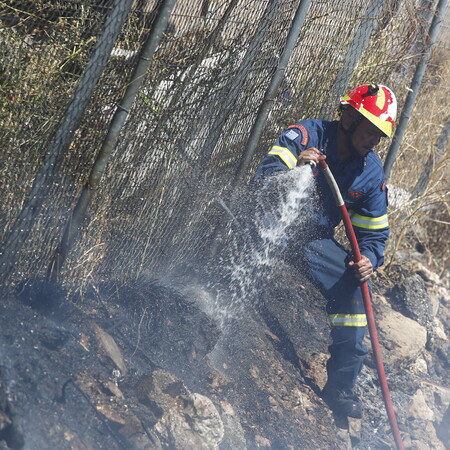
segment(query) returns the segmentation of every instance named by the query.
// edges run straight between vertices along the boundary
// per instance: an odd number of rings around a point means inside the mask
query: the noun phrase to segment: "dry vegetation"
[[[12,8],[9,2],[0,1],[0,89],[3,151],[0,160],[0,189],[4,196],[0,208],[1,238],[6,239],[44,157],[51,136],[57,126],[96,40],[104,11],[86,8],[67,9],[68,2],[59,1],[47,2],[42,0],[35,2],[20,1]],[[124,77],[128,62],[117,57],[108,69],[82,126],[77,134],[56,187],[52,189],[51,208],[47,210],[48,216],[40,216],[25,257],[21,260],[25,266],[19,273],[34,276],[45,273],[55,245],[61,234],[61,218],[53,220],[57,206],[71,204],[89,169],[94,154],[107,130],[108,116],[126,81]],[[126,195],[127,183],[123,165],[109,164],[107,177],[125,188],[120,199],[114,199],[110,189],[103,189],[95,211],[86,224],[85,231],[65,275],[69,283],[83,280],[77,289],[85,290],[88,284],[95,285],[97,279],[105,276],[105,256],[110,245],[109,259],[126,253],[127,246],[120,247],[117,254],[111,253],[111,244],[121,238],[123,230],[129,231],[129,250],[158,253],[161,243],[156,243],[147,235],[149,228],[160,229],[168,222],[161,212],[166,211],[168,217],[173,215],[176,203],[171,199],[165,210],[161,198],[147,209],[147,228],[136,229],[136,212],[143,205],[135,195],[133,208],[123,212],[114,209]],[[392,237],[389,246],[390,262],[395,261],[399,252],[419,251],[438,274],[445,275],[449,267],[449,161],[447,144],[444,155],[430,166],[427,187],[418,198],[405,200],[401,207],[394,201],[391,210]],[[391,178],[391,184],[408,192],[413,190],[428,159],[435,156],[437,141],[448,118],[449,105],[448,82],[450,71],[448,48],[440,47],[435,50]],[[382,47],[383,59],[379,72],[389,79],[401,78],[396,71],[411,63],[408,56],[396,55],[396,61],[389,60],[389,44]],[[139,17],[135,15],[130,20],[129,27],[121,38],[123,48],[134,50],[143,35]],[[156,59],[157,73],[151,73],[151,79],[160,81],[163,73],[180,75],[183,61],[175,63],[168,57],[166,71],[161,69],[165,55],[163,50]],[[164,185],[159,180],[153,184],[147,179],[138,191],[142,193],[183,191],[191,187]],[[371,49],[370,56],[363,61],[354,78],[367,76],[376,60]],[[132,267],[135,262],[149,264],[141,254],[133,254],[123,273],[137,274],[141,268]],[[415,39],[414,22],[410,22],[401,42],[401,51],[407,52],[409,39]],[[378,32],[378,39],[386,43],[386,33],[394,33],[397,25],[391,17],[388,27]],[[145,119],[159,120],[158,116],[143,109],[135,113]],[[149,142],[144,141],[130,145],[137,155],[146,154],[138,149]],[[205,245],[204,238],[191,235],[192,246]],[[183,35],[169,37],[168,42],[183,42]],[[201,53],[203,41],[189,47]],[[408,81],[398,89],[403,98]],[[308,96],[301,105],[315,104]],[[240,155],[235,153],[230,159],[237,162]],[[173,169],[167,172],[167,178],[173,179]],[[122,227],[111,230],[112,221]],[[221,183],[218,175],[211,185]],[[71,2],[72,6],[79,8],[81,3]],[[163,175],[167,168],[161,167],[158,171]],[[193,249],[184,247],[183,251],[187,254]],[[141,108],[150,108],[143,100]],[[313,74],[319,84],[318,71]],[[139,239],[145,235],[143,247]],[[209,195],[204,204],[212,202]],[[323,70],[329,76],[330,67]],[[189,44],[193,35],[189,31]],[[373,42],[369,48],[377,49]],[[144,101],[148,93],[142,93]],[[205,209],[199,204],[199,212]]]
[[[427,73],[396,162],[390,182],[410,193],[418,188],[419,180],[427,180],[423,191],[413,198],[407,198],[402,207],[392,207],[390,219],[393,230],[393,238],[390,245],[391,260],[395,260],[397,251],[402,250],[406,252],[417,251],[423,254],[428,264],[440,275],[448,278],[450,265],[450,241],[449,236],[450,214],[450,173],[449,144],[446,139],[439,149],[437,145],[444,132],[448,134],[450,103],[448,92],[448,80],[450,76],[450,62],[448,56],[448,49],[437,48],[430,62]]]

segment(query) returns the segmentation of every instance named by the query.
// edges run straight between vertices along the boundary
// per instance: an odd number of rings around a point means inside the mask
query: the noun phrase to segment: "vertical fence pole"
[[[209,132],[202,147],[202,156],[206,159],[212,154],[222,132],[222,130],[230,114],[236,100],[241,93],[241,89],[252,67],[254,61],[263,44],[269,28],[279,9],[283,1],[281,0],[269,0],[264,13],[263,17],[258,24],[258,26],[253,38],[244,56],[237,72],[230,87],[226,87],[226,95],[224,95],[224,103]]]
[[[48,269],[47,276],[50,281],[55,281],[72,245],[76,238],[94,192],[98,185],[117,142],[122,128],[148,71],[157,48],[161,41],[163,33],[167,27],[170,15],[177,0],[163,0],[160,6],[150,33],[141,51],[138,62],[134,70],[122,100],[118,106],[111,122],[109,129],[94,163],[87,183],[83,188],[70,220],[67,223],[62,240]]]
[[[261,105],[247,141],[242,157],[233,181],[232,190],[238,185],[244,176],[249,166],[260,139],[269,114],[279,87],[283,79],[286,69],[288,63],[296,44],[307,14],[311,0],[301,0],[296,12],[286,40],[285,46],[279,59],[277,68],[272,78]]]
[[[429,36],[428,47],[424,52],[415,72],[395,133],[384,164],[385,179],[389,179],[397,154],[409,121],[417,97],[419,92],[426,69],[432,52],[433,46],[438,35],[444,13],[448,4],[448,0],[439,0],[432,22],[429,29]]]
[[[413,200],[421,196],[425,190],[433,173],[433,168],[441,161],[445,154],[450,134],[450,116],[448,116],[446,121],[442,128],[441,132],[434,146],[434,152],[429,157],[410,196],[410,200]]]
[[[233,79],[230,86],[226,86],[223,90],[224,103],[210,128],[208,133],[202,146],[201,152],[202,160],[207,161],[211,156],[222,133],[223,128],[231,113],[234,105],[241,92],[242,87],[247,78],[255,60],[265,41],[268,31],[284,0],[269,0],[264,11],[263,16],[259,22],[256,30]],[[196,211],[201,197],[197,196],[194,204],[186,202],[182,210],[179,211],[180,217],[184,217],[187,210],[192,211]],[[193,169],[190,175],[193,180],[197,179],[200,175],[203,166],[197,164]],[[217,242],[217,234],[221,225],[219,224],[213,232],[213,238]],[[213,248],[212,253],[216,252]]]
[[[327,120],[331,120],[332,116],[329,105],[332,104],[332,109],[336,109],[335,107],[338,103],[339,98],[348,84],[355,67],[359,61],[370,40],[371,35],[377,19],[381,12],[385,0],[373,0],[365,12],[364,19],[361,20],[351,43],[348,47],[343,62],[343,64],[337,75],[326,101],[321,110],[320,117]]]
[[[291,55],[296,44],[307,14],[311,0],[301,0],[296,12],[288,34],[286,40],[285,46],[278,62],[277,68],[266,91],[248,139],[238,168],[231,185],[231,204],[237,193],[237,187],[245,175],[247,171],[262,134],[265,125],[279,87],[283,79],[284,74]],[[226,225],[224,222],[218,224],[213,234],[213,242],[210,249],[210,255],[215,255],[219,248],[221,236]]]
[[[57,130],[53,141],[43,165],[35,179],[29,195],[9,235],[0,255],[0,284],[5,281],[13,270],[19,258],[20,251],[29,235],[38,215],[42,208],[43,199],[48,192],[48,188],[52,183],[60,163],[72,140],[74,133],[80,124],[93,92],[105,67],[112,49],[132,6],[133,0],[116,0],[112,10],[106,21],[103,32],[93,52],[90,60],[75,90],[73,97]]]

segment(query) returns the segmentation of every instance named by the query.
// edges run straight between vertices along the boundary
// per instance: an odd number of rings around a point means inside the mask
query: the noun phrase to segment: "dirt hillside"
[[[219,284],[203,283],[202,271],[164,280],[139,279],[133,286],[99,286],[81,298],[66,295],[61,287],[38,282],[20,287],[16,297],[2,298],[0,320],[0,449],[145,449],[149,448],[206,449],[237,449],[272,448],[276,449],[391,448],[393,443],[373,362],[370,357],[363,370],[358,390],[364,404],[364,419],[349,422],[333,416],[320,398],[320,390],[325,381],[324,364],[327,357],[328,327],[323,300],[295,268],[285,265],[275,279],[260,286],[257,298],[232,306],[235,314],[221,315],[216,300]],[[390,389],[406,448],[449,449],[450,393],[449,294],[445,284],[420,262],[411,260],[379,273],[375,281],[374,306]]]

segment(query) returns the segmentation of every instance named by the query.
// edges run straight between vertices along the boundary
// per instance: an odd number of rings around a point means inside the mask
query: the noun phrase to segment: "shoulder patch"
[[[300,124],[289,125],[288,129],[295,129],[299,130],[302,136],[301,145],[306,145],[308,142],[308,138],[309,138],[307,129],[302,125]]]
[[[292,129],[288,131],[287,131],[285,135],[288,139],[293,140],[295,140],[300,134]]]

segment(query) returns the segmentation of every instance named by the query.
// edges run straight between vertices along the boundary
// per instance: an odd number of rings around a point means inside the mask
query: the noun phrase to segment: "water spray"
[[[216,263],[220,268],[220,272],[227,280],[227,288],[223,291],[218,291],[215,301],[218,320],[222,328],[226,328],[229,321],[238,320],[247,304],[254,303],[263,282],[272,276],[274,268],[278,266],[288,245],[293,230],[309,222],[312,212],[310,199],[313,186],[313,177],[308,168],[299,167],[291,171],[286,171],[273,177],[268,177],[264,183],[254,185],[242,195],[242,199],[231,214],[231,228],[228,237],[231,241]]]
[[[400,450],[404,449],[393,406],[390,395],[383,364],[381,352],[378,339],[378,335],[375,322],[368,285],[366,281],[360,283],[362,293],[372,347],[373,352],[384,401],[392,432],[397,448]],[[319,157],[319,165],[323,172],[332,192],[342,217],[347,237],[349,239],[353,253],[353,258],[355,262],[361,261],[361,255],[355,233],[346,207],[338,186],[323,156]],[[316,167],[315,161],[307,161],[312,168]]]

